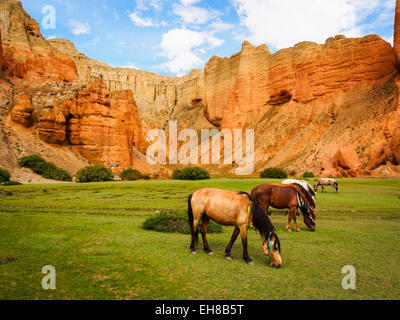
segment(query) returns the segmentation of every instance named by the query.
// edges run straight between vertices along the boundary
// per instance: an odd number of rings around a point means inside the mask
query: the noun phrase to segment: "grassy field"
[[[141,228],[143,221],[157,210],[175,209],[186,210],[188,194],[202,187],[211,187],[248,191],[259,184],[274,181],[257,179],[239,180],[221,180],[199,182],[153,181],[126,183],[122,182],[87,184],[28,185],[12,187],[0,187],[0,299],[240,299],[400,299],[400,180],[368,179],[340,180],[340,193],[317,194],[317,232],[285,233],[286,212],[274,212],[272,219],[281,240],[284,267],[278,270],[268,267],[261,246],[260,236],[254,232],[249,233],[249,254],[257,265],[248,267],[242,259],[241,241],[237,241],[232,251],[233,261],[224,260],[224,251],[234,228],[224,228],[224,233],[209,235],[209,243],[215,254],[210,257],[200,250],[197,256],[191,255],[189,250],[190,236],[146,231]],[[45,291],[40,284],[44,275],[40,272],[45,264],[56,267],[57,289]],[[341,271],[344,265],[354,265],[357,273],[357,290],[344,290],[341,285],[344,276]],[[299,226],[305,231],[305,226],[300,218]]]

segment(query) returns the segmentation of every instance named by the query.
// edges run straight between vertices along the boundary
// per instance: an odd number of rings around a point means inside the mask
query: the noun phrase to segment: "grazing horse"
[[[259,203],[264,212],[269,213],[269,205],[277,209],[289,209],[289,213],[288,222],[286,228],[287,232],[291,232],[291,222],[293,219],[296,233],[301,231],[297,224],[296,217],[297,208],[300,208],[304,218],[304,222],[310,231],[315,231],[316,225],[314,221],[316,218],[314,211],[315,206],[311,202],[307,200],[307,196],[301,193],[305,193],[298,190],[294,185],[271,185],[265,184],[257,187],[252,190],[251,197]]]
[[[322,178],[318,180],[318,181],[314,186],[314,190],[316,193],[321,185],[322,193],[327,192],[325,189],[325,186],[329,186],[330,185],[334,191],[339,192],[338,183],[335,179],[327,178]]]
[[[198,226],[201,219],[202,221],[201,231],[204,247],[204,251],[209,254],[213,254],[208,244],[206,234],[209,221],[212,220],[224,226],[236,226],[232,237],[225,251],[225,257],[231,261],[231,249],[239,234],[241,235],[243,247],[243,257],[247,264],[254,264],[248,255],[247,244],[247,238],[248,228],[254,228],[260,232],[263,240],[262,248],[268,260],[270,266],[280,268],[282,265],[280,242],[277,235],[274,231],[274,227],[257,202],[252,199],[250,195],[244,192],[235,192],[218,189],[207,188],[196,191],[188,197],[188,214],[192,237],[190,248],[193,254],[196,254],[196,244],[198,244]]]

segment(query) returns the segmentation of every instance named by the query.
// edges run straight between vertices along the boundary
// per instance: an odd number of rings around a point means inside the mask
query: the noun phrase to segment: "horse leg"
[[[240,233],[242,238],[243,250],[243,258],[249,266],[250,265],[254,265],[254,263],[250,258],[248,254],[248,241],[247,237],[248,231],[248,226],[246,225],[244,225],[240,227]]]
[[[295,208],[291,209],[290,214],[291,215],[292,215],[294,223],[294,228],[296,232],[300,232],[301,231],[297,224],[296,213],[298,209],[296,206]]]
[[[269,202],[266,208],[266,211],[267,215],[272,216],[272,213],[269,208],[270,208]]]
[[[292,218],[290,213],[289,211],[288,218],[288,222],[286,227],[286,231],[290,233],[292,232],[291,229],[291,222]]]
[[[190,247],[192,254],[196,254],[196,246],[198,243],[198,226],[200,219],[201,218],[197,218],[193,221],[192,232],[192,238]]]
[[[231,260],[231,252],[233,245],[235,242],[237,238],[240,233],[240,230],[237,226],[234,231],[231,239],[225,251],[225,257],[229,260]]]
[[[204,247],[204,251],[208,254],[212,255],[213,253],[210,248],[206,237],[209,220],[209,218],[208,217],[204,215],[202,221],[203,221],[202,224],[201,231]]]

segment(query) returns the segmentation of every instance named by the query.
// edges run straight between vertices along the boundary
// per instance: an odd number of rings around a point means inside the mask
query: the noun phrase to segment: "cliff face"
[[[33,19],[24,11],[20,2],[11,0],[5,0],[0,3],[0,29],[2,30],[3,54],[5,61],[3,65],[3,73],[15,82],[22,85],[23,81],[34,82],[46,82],[61,81],[70,82],[74,81],[76,74],[76,70],[75,63],[66,55],[53,50],[46,40],[42,37],[38,23]]]
[[[0,31],[0,70],[2,73],[2,69],[5,62],[3,51],[2,41],[1,30]]]
[[[207,114],[210,121],[223,127],[244,127],[248,114],[256,109],[265,109],[272,105],[279,105],[291,101],[305,105],[313,101],[354,89],[367,82],[375,82],[394,73],[393,60],[393,51],[389,43],[376,36],[369,36],[359,39],[347,39],[342,36],[326,40],[325,46],[310,42],[301,43],[292,48],[282,50],[272,55],[265,46],[257,48],[246,42],[243,45],[242,51],[229,59],[213,58],[207,63],[205,71],[206,101]]]
[[[345,145],[352,145],[362,160],[367,163],[376,151],[383,137],[382,121],[386,121],[387,115],[397,109],[395,98],[398,92],[395,82],[396,71],[393,64],[394,54],[391,45],[377,36],[373,35],[358,39],[348,39],[343,36],[328,39],[324,45],[308,42],[299,43],[292,48],[281,50],[272,55],[264,45],[257,48],[246,42],[243,45],[242,51],[229,59],[214,57],[207,63],[205,70],[205,107],[206,115],[210,122],[223,128],[254,128],[256,133],[256,162],[259,168],[271,166],[283,166],[299,174],[307,170],[312,170],[319,174],[325,174],[317,168],[326,155],[332,157]],[[346,175],[345,171],[336,169],[335,175]],[[360,166],[356,174],[364,173]]]
[[[120,168],[139,167],[143,172],[169,174],[167,169],[148,165],[144,159],[147,145],[145,135],[149,128],[165,128],[171,119],[180,119],[180,125],[205,125],[206,121],[202,116],[203,86],[203,70],[193,70],[191,74],[179,78],[162,76],[134,69],[114,68],[103,63],[90,59],[78,52],[70,41],[61,39],[45,40],[41,35],[38,23],[24,11],[20,2],[15,0],[5,0],[0,3],[0,27],[2,39],[0,49],[1,78],[8,81],[0,82],[0,97],[3,101],[1,106],[2,128],[1,136],[7,143],[2,156],[1,165],[18,175],[17,160],[21,156],[33,153],[39,153],[68,170],[75,171],[87,162],[104,164],[108,166],[111,161],[120,163]],[[71,161],[63,161],[67,154]],[[199,113],[203,121],[199,121]]]
[[[124,68],[114,68],[108,65],[89,58],[78,52],[74,46],[70,41],[62,39],[53,39],[48,42],[55,50],[65,53],[74,60],[78,70],[79,80],[84,83],[89,83],[98,79],[102,80],[111,92],[127,90],[132,91],[135,97],[139,110],[142,121],[151,127],[164,127],[176,109],[184,108],[191,105],[193,101],[203,101],[203,85],[204,79],[202,70],[193,70],[189,75],[179,78],[167,76],[161,76],[140,70]]]
[[[102,163],[119,162],[122,168],[134,167],[144,172],[170,174],[165,167],[148,165],[144,158],[148,143],[144,140],[148,130],[154,128],[167,129],[170,121],[178,121],[178,129],[254,129],[256,171],[271,166],[280,166],[300,174],[308,170],[323,175],[356,176],[367,174],[388,176],[400,174],[400,113],[398,98],[400,79],[396,67],[400,70],[400,0],[397,1],[394,47],[375,35],[357,39],[348,39],[342,36],[331,37],[322,45],[310,42],[304,42],[272,54],[265,45],[255,47],[244,41],[241,51],[229,58],[212,57],[203,70],[194,70],[188,75],[180,78],[159,75],[135,69],[115,68],[89,58],[77,51],[72,42],[61,39],[45,40],[40,33],[39,25],[23,9],[18,0],[2,0],[0,7],[0,165],[7,168],[18,178],[27,174],[18,169],[17,158],[37,152],[72,173],[88,163]],[[210,167],[217,172],[222,167]]]

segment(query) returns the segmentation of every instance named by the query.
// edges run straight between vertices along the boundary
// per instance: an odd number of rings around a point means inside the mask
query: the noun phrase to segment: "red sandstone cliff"
[[[391,45],[374,34],[363,38],[355,39],[348,39],[343,36],[330,37],[323,46],[310,42],[300,43],[293,47],[271,54],[265,46],[255,47],[245,41],[241,52],[229,58],[213,57],[207,64],[205,70],[205,113],[210,122],[223,128],[254,128],[256,133],[256,162],[259,168],[282,165],[298,174],[311,169],[319,174],[324,174],[317,168],[327,154],[332,157],[346,145],[352,145],[354,149],[358,149],[358,156],[366,164],[379,147],[375,144],[381,143],[383,130],[382,121],[386,121],[388,114],[396,110],[398,89],[395,82],[396,72],[393,63],[394,54]],[[346,170],[335,170],[334,175],[346,175]],[[363,172],[361,165],[357,170],[357,175]]]
[[[229,128],[255,129],[255,149],[256,171],[271,166],[281,166],[298,174],[311,170],[322,175],[355,176],[367,174],[390,176],[400,174],[400,122],[398,97],[400,78],[395,66],[400,70],[400,0],[397,1],[394,47],[376,35],[353,39],[337,36],[329,39],[322,45],[310,42],[304,42],[272,54],[265,45],[256,47],[245,41],[241,51],[229,58],[212,57],[203,70],[195,70],[187,76],[178,78],[158,75],[134,69],[116,69],[87,57],[77,51],[71,41],[60,39],[46,40],[41,36],[38,24],[27,14],[17,0],[5,0],[0,3],[0,148],[0,165],[9,168],[15,176],[21,175],[16,163],[19,157],[33,153],[39,153],[72,173],[88,163],[100,163],[108,165],[110,161],[120,161],[122,168],[135,167],[147,172],[167,172],[161,167],[151,167],[144,160],[146,145],[144,138],[148,128],[166,128],[171,120],[179,121],[179,128]]]

